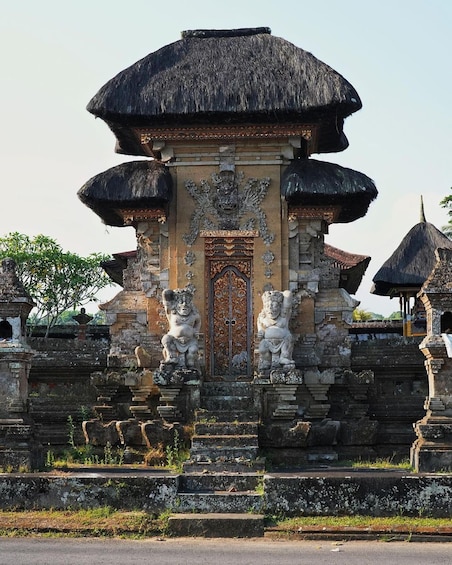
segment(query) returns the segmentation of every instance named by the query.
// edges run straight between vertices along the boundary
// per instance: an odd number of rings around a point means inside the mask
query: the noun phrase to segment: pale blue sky
[[[321,157],[362,172],[374,179],[380,194],[365,217],[351,224],[331,226],[327,241],[341,249],[373,257],[357,296],[366,310],[387,314],[399,308],[396,301],[369,295],[372,277],[419,218],[420,194],[424,196],[427,219],[441,229],[448,217],[438,203],[452,187],[452,71],[452,4],[451,0],[296,0],[251,2],[232,0],[219,3],[201,0],[163,2],[100,0],[24,0],[15,3],[0,0],[1,11],[0,28],[1,67],[0,110],[1,199],[2,209],[0,234],[17,231],[33,235],[41,232],[58,240],[64,248],[84,255],[96,251],[111,253],[135,248],[133,228],[106,228],[95,214],[79,202],[76,193],[88,178],[128,159],[114,153],[114,137],[106,125],[86,111],[86,104],[103,84],[124,68],[164,45],[179,40],[181,30],[203,28],[271,27],[273,35],[285,38],[333,67],[355,86],[363,102],[363,109],[346,120],[345,131],[351,146],[344,152]],[[108,299],[117,292],[110,289]]]

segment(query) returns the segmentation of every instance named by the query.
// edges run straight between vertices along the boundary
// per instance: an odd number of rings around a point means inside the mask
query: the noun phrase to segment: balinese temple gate
[[[121,441],[153,444],[158,430],[178,422],[197,422],[192,440],[192,463],[256,460],[259,448],[281,451],[300,460],[335,459],[341,446],[365,444],[377,425],[367,415],[366,391],[373,374],[351,372],[348,329],[357,301],[351,296],[357,289],[370,257],[349,254],[324,243],[330,224],[351,222],[365,215],[377,192],[373,181],[361,173],[327,162],[313,159],[311,155],[343,151],[349,145],[343,131],[344,119],[362,107],[358,94],[348,81],[314,56],[283,39],[272,36],[268,28],[230,30],[183,31],[181,39],[145,57],[110,80],[88,104],[88,111],[104,120],[116,137],[116,152],[141,157],[98,174],[82,187],[78,196],[109,226],[132,226],[136,230],[137,250],[118,254],[105,268],[124,289],[103,307],[112,328],[108,372],[92,376],[100,392],[97,410],[102,419],[85,426],[89,437],[118,433]],[[118,396],[125,385],[132,391],[129,418],[120,413]],[[231,428],[232,422],[249,422],[248,428]],[[217,433],[214,449],[205,438]],[[222,419],[229,423],[228,430],[218,428]],[[247,437],[233,444],[231,436]]]

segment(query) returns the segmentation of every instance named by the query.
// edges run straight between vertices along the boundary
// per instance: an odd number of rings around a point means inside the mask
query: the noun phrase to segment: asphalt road
[[[325,541],[287,541],[208,539],[171,539],[159,540],[155,538],[143,541],[97,539],[35,538],[0,538],[0,565],[150,565],[320,565],[374,565],[380,563],[387,565],[452,565],[452,543],[422,543],[367,541],[354,541],[341,543]]]

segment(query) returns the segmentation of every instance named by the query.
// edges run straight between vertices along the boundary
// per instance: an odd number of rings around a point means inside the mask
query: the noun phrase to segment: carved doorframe
[[[221,230],[214,232],[204,232],[205,242],[205,256],[206,274],[205,278],[206,300],[206,362],[207,376],[211,378],[222,376],[229,381],[239,377],[252,377],[253,344],[253,302],[252,297],[253,283],[252,276],[255,232],[231,231]]]

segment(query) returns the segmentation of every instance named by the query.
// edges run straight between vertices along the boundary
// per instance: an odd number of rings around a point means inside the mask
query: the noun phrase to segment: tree
[[[404,319],[401,311],[395,311],[386,319],[390,320],[394,320],[395,321]]]
[[[372,319],[372,314],[364,309],[356,308],[353,312],[352,317],[353,321],[360,322],[368,321]]]
[[[443,208],[448,209],[448,213],[449,219],[448,224],[442,228],[443,233],[447,236],[447,237],[452,238],[452,195],[449,195],[441,200],[440,204]],[[452,191],[452,186],[451,189]]]
[[[110,257],[99,253],[92,253],[86,258],[70,252],[65,252],[57,242],[48,236],[38,235],[32,238],[23,234],[14,232],[0,238],[0,260],[6,257],[11,257],[16,263],[18,276],[22,281],[27,291],[36,304],[33,317],[35,322],[43,323],[47,326],[46,337],[51,327],[56,323],[59,316],[66,310],[74,308],[96,300],[96,294],[102,289],[113,284],[99,264]]]

